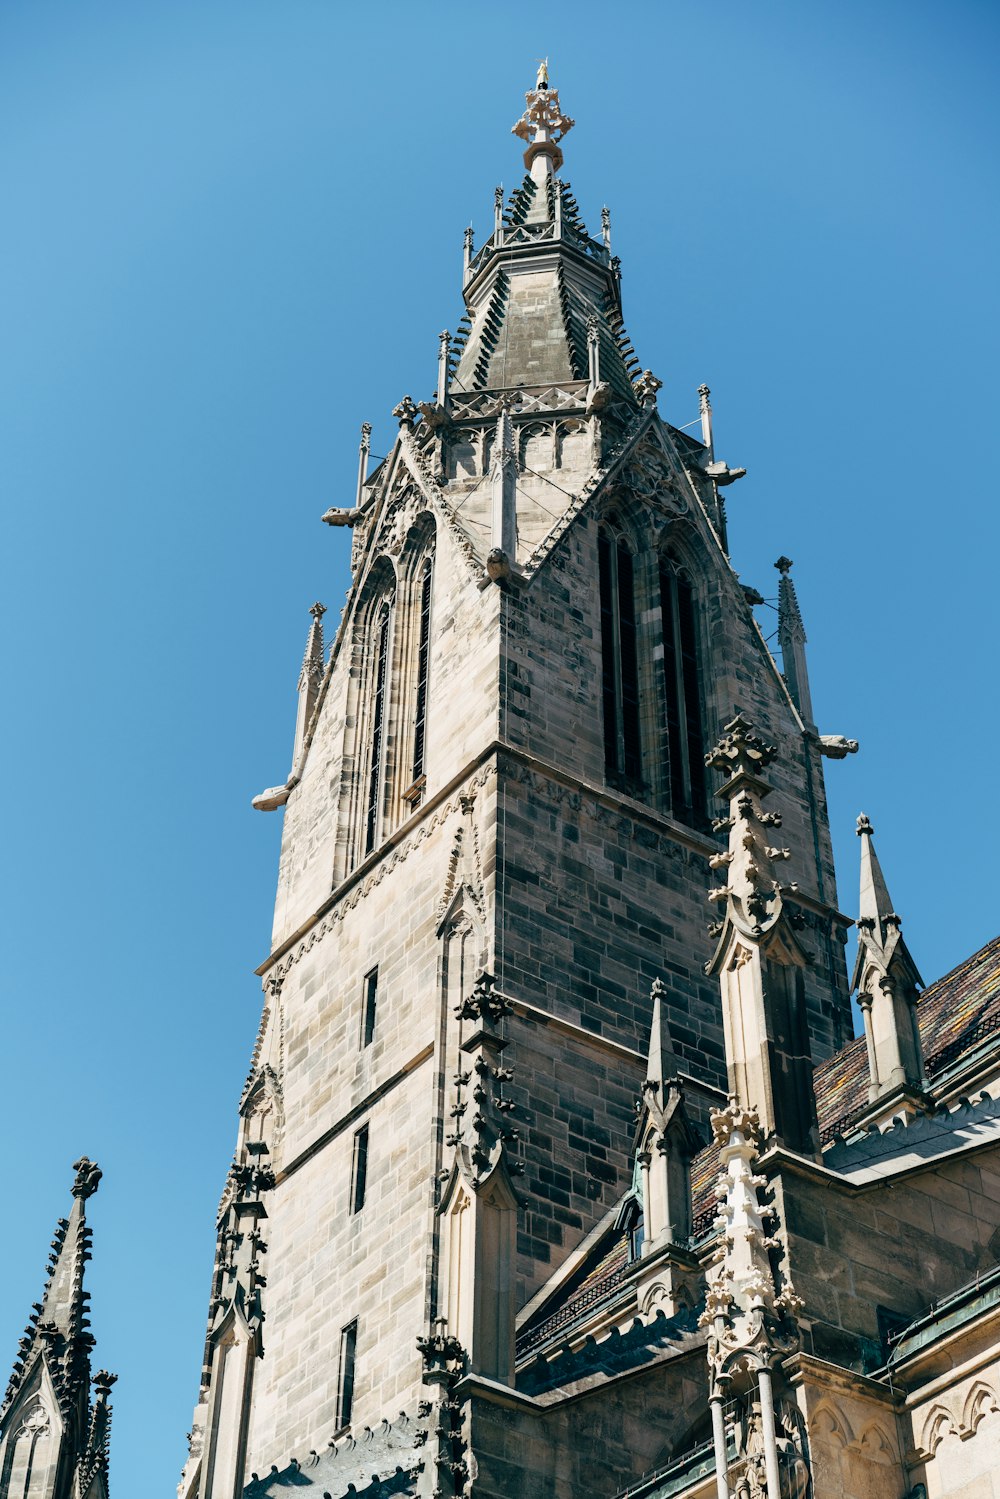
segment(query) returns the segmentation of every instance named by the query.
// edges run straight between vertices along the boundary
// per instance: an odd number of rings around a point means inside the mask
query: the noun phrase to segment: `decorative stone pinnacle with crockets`
[[[447,1143],[467,1153],[467,1165],[475,1179],[481,1180],[493,1171],[505,1146],[518,1140],[517,1133],[507,1122],[516,1105],[502,1096],[503,1085],[512,1079],[511,1069],[500,1065],[501,1054],[508,1044],[498,1032],[499,1022],[512,1010],[507,998],[496,991],[494,975],[484,972],[478,978],[469,996],[454,1008],[459,1020],[473,1022],[472,1031],[462,1043],[462,1059],[455,1075],[456,1103],[450,1112],[455,1124]]]
[[[727,916],[745,936],[759,936],[775,924],[782,910],[782,895],[796,888],[779,884],[773,865],[790,857],[790,850],[770,845],[765,830],[780,827],[780,815],[763,812],[761,802],[772,790],[761,775],[776,753],[774,747],[764,742],[741,712],[729,722],[719,743],[705,756],[707,765],[722,772],[727,778],[717,794],[730,803],[730,816],[716,820],[715,830],[729,832],[729,849],[710,858],[710,868],[725,871],[727,883],[710,891],[709,900],[726,903]]]
[[[760,1199],[767,1180],[755,1170],[761,1134],[757,1112],[730,1098],[727,1108],[712,1111],[711,1120],[714,1137],[719,1148],[720,1172],[715,1192],[719,1202],[717,1222],[722,1236],[718,1256],[708,1274],[708,1292],[701,1324],[709,1328],[709,1360],[713,1380],[728,1381],[736,1369],[748,1362],[765,1366],[794,1348],[798,1337],[793,1318],[802,1304],[786,1277],[779,1275],[778,1262],[782,1247],[767,1225],[775,1222],[776,1212]]]

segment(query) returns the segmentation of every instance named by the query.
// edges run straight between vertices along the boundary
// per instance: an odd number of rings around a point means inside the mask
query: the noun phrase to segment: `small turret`
[[[856,989],[863,1017],[869,1068],[869,1099],[875,1106],[885,1105],[887,1118],[896,1112],[912,1112],[921,1106],[926,1086],[916,1007],[922,980],[901,932],[901,920],[894,910],[873,842],[873,827],[866,814],[859,815],[856,828],[861,841],[861,867],[857,956],[851,988]]]

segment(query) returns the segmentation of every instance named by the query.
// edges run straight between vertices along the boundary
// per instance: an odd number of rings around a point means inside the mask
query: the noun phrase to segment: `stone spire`
[[[786,902],[797,887],[780,883],[775,867],[790,857],[790,850],[770,844],[770,833],[781,826],[780,814],[763,812],[762,803],[772,790],[762,774],[775,755],[774,747],[765,743],[739,712],[705,760],[727,778],[716,794],[729,803],[729,815],[715,822],[715,830],[729,832],[729,849],[709,860],[712,868],[726,870],[727,883],[711,891],[709,899],[724,906],[723,920],[715,930],[719,942],[706,972],[720,976],[729,1091],[743,1108],[757,1108],[764,1133],[795,1150],[816,1153],[818,1137],[802,970],[810,960],[798,939],[801,915]]]
[[[467,315],[449,345],[448,415],[459,422],[473,392],[521,389],[536,391],[533,409],[544,409],[554,397],[541,394],[550,387],[589,385],[591,398],[579,401],[585,408],[601,386],[600,409],[614,400],[625,404],[631,417],[639,403],[632,380],[640,371],[622,321],[619,280],[605,236],[591,238],[568,182],[555,176],[564,161],[558,142],[574,123],[561,113],[557,91],[548,86],[543,67],[535,88],[527,93],[527,109],[513,129],[527,144],[528,175],[506,196],[498,187],[494,199],[492,232],[475,254],[470,235],[466,239],[463,263],[463,291]],[[566,393],[558,397],[559,410],[566,410]]]
[[[508,1122],[515,1105],[501,1095],[512,1071],[500,1064],[507,1043],[498,1030],[503,1017],[510,1013],[510,1004],[496,989],[492,974],[482,973],[468,998],[455,1009],[458,1020],[471,1028],[460,1045],[460,1063],[455,1076],[456,1100],[451,1112],[454,1123],[446,1142],[455,1153],[438,1209],[442,1227],[439,1302],[449,1335],[459,1341],[472,1371],[512,1385],[514,1373],[516,1227],[518,1200],[511,1180],[522,1169],[509,1160],[509,1147],[518,1137]]]
[[[27,1459],[26,1487],[18,1489],[18,1499],[68,1499],[82,1493],[100,1499],[107,1493],[107,1456],[110,1413],[107,1396],[116,1377],[101,1371],[95,1378],[98,1394],[92,1407],[90,1397],[90,1355],[95,1341],[89,1330],[89,1297],[83,1286],[86,1262],[91,1258],[91,1233],[86,1221],[86,1203],[97,1189],[103,1173],[85,1156],[74,1164],[73,1203],[69,1218],[58,1220],[48,1265],[48,1277],[41,1301],[34,1305],[0,1411],[0,1499],[7,1499],[6,1481],[13,1470],[23,1468],[21,1447],[35,1454]],[[57,1473],[55,1489],[48,1484],[51,1473]]]
[[[575,121],[562,114],[558,91],[549,87],[548,79],[548,60],[544,59],[539,65],[535,88],[525,94],[526,106],[524,113],[512,128],[512,132],[528,144],[524,156],[524,164],[535,182],[543,183],[563,166],[563,154],[558,143],[572,129]]]
[[[782,556],[773,564],[779,572],[778,637],[781,650],[785,678],[789,691],[806,727],[812,727],[814,723],[805,651],[807,638],[794,584],[790,575],[792,563],[786,556]]]
[[[869,1098],[874,1105],[884,1104],[890,1113],[919,1107],[926,1085],[916,1007],[922,979],[902,935],[900,917],[895,913],[873,842],[873,826],[864,813],[857,820],[857,831],[861,841],[861,866],[857,956],[852,984],[857,993],[864,1023],[869,1067]]]

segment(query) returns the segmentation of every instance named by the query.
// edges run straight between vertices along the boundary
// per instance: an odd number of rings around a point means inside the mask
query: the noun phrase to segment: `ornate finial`
[[[370,447],[370,443],[372,428],[372,424],[366,421],[361,424],[360,433],[361,431],[361,446],[366,450]]]
[[[610,227],[610,211],[607,206],[603,206],[601,210],[601,216],[602,238],[605,248],[610,249],[611,240]]]
[[[327,611],[325,606],[321,602],[316,602],[309,609],[310,614],[318,623]]]
[[[470,224],[464,232],[464,246],[467,251],[471,255],[474,245],[474,233],[473,228]]]
[[[774,564],[775,569],[784,577],[788,575],[793,565],[792,560],[786,556],[782,555]]]
[[[635,393],[643,406],[648,407],[655,405],[657,392],[662,388],[663,382],[656,377],[648,368],[638,377],[633,386]]]
[[[742,712],[737,712],[732,720],[724,726],[724,733],[718,744],[706,755],[706,766],[722,771],[729,778],[740,775],[759,779],[761,773],[775,756],[776,748],[764,742]]]
[[[539,68],[535,88],[526,92],[526,111],[512,128],[512,132],[528,144],[523,160],[530,172],[537,159],[543,176],[547,177],[562,166],[563,154],[557,144],[574,125],[574,120],[562,114],[557,90],[549,87],[547,58]]]
[[[588,345],[593,345],[597,343],[599,334],[598,319],[593,313],[588,316],[586,327]]]
[[[503,207],[503,188],[499,184],[494,191],[494,201],[495,211],[500,212]]]
[[[867,814],[861,813],[857,819],[856,831],[858,836],[872,836],[874,832],[873,826]]]
[[[698,393],[700,400],[701,409],[704,410],[710,403],[710,389],[707,384],[703,384],[698,387]]]
[[[393,409],[392,413],[398,420],[401,428],[412,430],[417,413],[417,407],[410,395],[405,395],[401,401]]]
[[[118,1379],[118,1375],[102,1369],[97,1371],[92,1378],[92,1382],[96,1389],[99,1397],[106,1397]]]
[[[90,1198],[96,1191],[103,1174],[97,1165],[84,1156],[72,1164],[76,1175],[72,1189],[73,1196],[85,1201]]]

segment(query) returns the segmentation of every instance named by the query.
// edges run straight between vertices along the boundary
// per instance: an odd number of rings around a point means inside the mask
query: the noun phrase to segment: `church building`
[[[465,236],[461,322],[440,336],[434,396],[398,401],[393,450],[373,467],[363,426],[355,503],[322,516],[351,554],[351,590],[335,632],[313,604],[299,682],[290,773],[253,803],[284,818],[277,896],[260,1025],[239,1107],[236,1152],[222,1195],[200,1384],[178,1499],[275,1499],[291,1487],[327,1499],[1000,1499],[1000,937],[926,988],[889,894],[867,815],[858,817],[859,893],[840,909],[824,786],[826,767],[859,747],[826,727],[809,691],[805,631],[788,558],[777,560],[779,665],[754,614],[765,600],[740,581],[728,554],[726,492],[744,473],[716,456],[709,389],[700,387],[700,437],[669,424],[626,330],[608,210],[592,236],[562,169],[568,119],[543,65],[517,125],[526,175],[509,196],[497,189],[489,237]],[[110,1374],[91,1376],[82,1269],[90,1251],[83,1211],[101,1173],[83,1160],[0,1415],[0,1499],[107,1499]],[[844,950],[856,922],[858,955],[851,974]],[[851,993],[860,1005],[864,1034],[853,1037]]]

